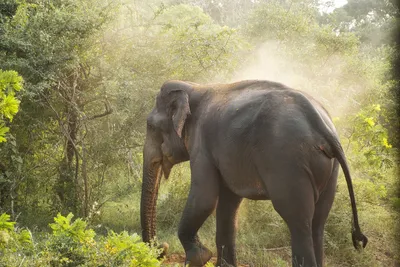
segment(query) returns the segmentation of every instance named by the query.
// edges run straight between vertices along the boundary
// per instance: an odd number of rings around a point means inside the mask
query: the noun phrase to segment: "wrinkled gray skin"
[[[204,86],[183,81],[169,81],[163,85],[156,99],[156,105],[147,118],[147,134],[144,149],[144,157],[141,211],[142,237],[145,242],[152,240],[156,233],[156,201],[162,173],[167,179],[173,165],[190,159],[191,175],[191,187],[179,227],[178,235],[186,253],[186,262],[193,266],[203,266],[213,254],[199,242],[197,232],[209,215],[216,209],[217,221],[216,241],[218,255],[217,266],[236,266],[235,243],[237,210],[243,198],[258,200],[271,200],[275,209],[290,228],[293,266],[308,267],[323,266],[323,237],[324,225],[333,202],[340,163],[344,172],[349,191],[353,214],[353,244],[357,249],[361,241],[364,248],[368,240],[360,231],[351,180],[345,157],[334,127],[326,110],[310,96],[277,83],[266,81],[244,81],[236,83]]]

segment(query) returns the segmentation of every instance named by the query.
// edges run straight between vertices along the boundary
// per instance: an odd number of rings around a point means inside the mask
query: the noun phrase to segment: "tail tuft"
[[[360,250],[360,246],[359,242],[362,242],[362,247],[365,248],[368,242],[368,238],[358,230],[353,230],[352,233],[352,239],[354,247],[358,250]]]

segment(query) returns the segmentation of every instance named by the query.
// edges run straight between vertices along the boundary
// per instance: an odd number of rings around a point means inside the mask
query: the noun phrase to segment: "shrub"
[[[10,266],[10,263],[14,260],[10,259],[13,258],[18,257],[18,254],[23,253],[29,254],[33,247],[32,242],[31,234],[28,230],[15,228],[15,222],[10,222],[10,215],[4,213],[0,215],[0,266]],[[7,257],[8,254],[11,257]]]
[[[14,228],[15,222],[9,222],[10,216],[6,214],[0,215],[0,266],[83,266],[92,267],[105,266],[122,266],[155,267],[160,266],[160,262],[156,259],[160,251],[153,246],[149,246],[139,240],[142,239],[136,234],[129,235],[127,232],[117,233],[110,231],[107,236],[96,236],[95,232],[87,227],[87,223],[83,220],[79,218],[72,222],[73,214],[71,213],[65,217],[59,214],[54,218],[54,222],[49,225],[52,230],[52,234],[45,234],[42,240],[36,243],[33,242],[29,231],[25,230],[19,231]]]

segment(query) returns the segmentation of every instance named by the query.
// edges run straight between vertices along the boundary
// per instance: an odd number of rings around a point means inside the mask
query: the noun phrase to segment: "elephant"
[[[237,266],[235,246],[237,211],[243,199],[260,200],[271,200],[274,208],[283,219],[289,229],[291,240],[292,266],[323,267],[323,240],[324,226],[334,200],[340,164],[344,173],[351,201],[352,215],[352,241],[356,249],[366,246],[368,239],[360,230],[355,200],[349,168],[335,128],[327,111],[320,103],[306,93],[276,82],[264,80],[246,80],[228,84],[201,84],[177,80],[169,80],[163,84],[156,98],[154,109],[148,115],[145,141],[143,151],[143,175],[140,212],[143,242],[151,242],[156,234],[156,202],[162,174],[167,180],[173,165],[190,160],[191,180],[189,193],[178,229],[178,236],[186,255],[185,265],[202,266],[212,257],[212,252],[200,242],[197,232],[207,218],[215,211],[216,217],[216,230],[217,266]]]

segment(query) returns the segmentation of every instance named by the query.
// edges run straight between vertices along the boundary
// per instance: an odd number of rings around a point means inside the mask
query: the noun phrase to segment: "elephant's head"
[[[156,204],[159,186],[162,174],[167,178],[173,165],[189,159],[188,152],[184,142],[185,134],[184,128],[186,120],[190,113],[188,90],[189,84],[175,82],[164,83],[156,99],[156,105],[147,118],[147,131],[143,154],[144,158],[143,165],[143,175],[141,205],[141,215],[142,237],[144,242],[149,242],[156,236]]]

